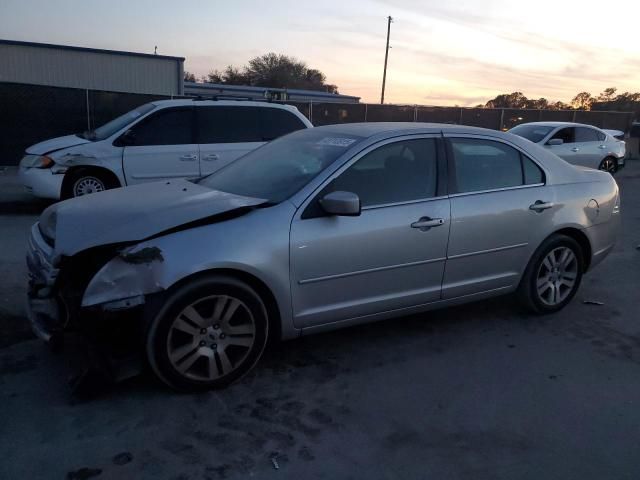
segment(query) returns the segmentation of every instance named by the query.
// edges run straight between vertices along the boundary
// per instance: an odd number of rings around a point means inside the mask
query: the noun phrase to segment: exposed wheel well
[[[69,198],[72,196],[71,192],[73,181],[79,174],[92,174],[101,178],[107,183],[107,188],[117,188],[122,186],[116,174],[106,168],[97,166],[77,166],[69,169],[65,174],[62,186],[62,194],[63,198]]]
[[[241,281],[253,288],[263,301],[267,310],[269,321],[269,332],[268,343],[278,342],[282,337],[280,312],[275,297],[267,285],[255,276],[243,271],[231,269],[214,269],[196,273],[182,279],[172,286],[171,289],[178,288],[186,283],[203,276],[214,274],[225,275]]]
[[[572,238],[577,241],[583,251],[584,257],[585,272],[587,271],[590,265],[592,250],[590,242],[587,236],[580,230],[576,228],[564,228],[553,233],[560,234],[568,236]]]

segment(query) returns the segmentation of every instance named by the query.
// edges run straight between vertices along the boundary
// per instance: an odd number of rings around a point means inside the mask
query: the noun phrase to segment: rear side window
[[[261,114],[263,130],[263,137],[265,141],[269,141],[289,133],[305,128],[305,126],[301,120],[292,113],[285,110],[273,108],[261,108]]]
[[[551,139],[562,139],[564,144],[571,143],[575,142],[575,127],[568,127],[561,129],[552,136]]]
[[[450,140],[455,168],[455,177],[458,193],[474,192],[534,184],[544,183],[544,173],[536,164],[513,147],[496,141],[476,139],[459,138]]]
[[[599,141],[598,135],[597,131],[591,128],[581,127],[575,127],[575,142],[595,142]]]
[[[260,113],[261,108],[253,107],[234,107],[220,106],[218,107],[196,107],[197,129],[197,143],[203,144],[226,143],[260,142],[264,141],[261,130]]]
[[[598,141],[600,141],[601,142],[606,140],[606,135],[602,132],[597,132],[598,136]]]
[[[193,116],[191,108],[169,108],[150,115],[132,128],[133,136],[132,146],[175,145],[189,144],[193,143],[193,137],[192,120]]]
[[[265,107],[202,106],[196,108],[198,144],[263,142],[272,140],[291,132],[305,128],[305,126],[296,116],[289,112],[281,109]]]

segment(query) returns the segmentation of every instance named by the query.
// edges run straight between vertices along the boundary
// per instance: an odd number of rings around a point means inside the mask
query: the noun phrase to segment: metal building
[[[265,100],[302,102],[343,103],[359,103],[360,97],[310,90],[247,86],[241,86],[211,83],[206,83],[184,82],[184,94],[188,96],[215,97],[236,97],[247,98],[253,100]]]
[[[0,82],[18,83],[108,91],[172,96],[183,94],[184,57],[178,57],[78,47],[7,40],[0,40]]]

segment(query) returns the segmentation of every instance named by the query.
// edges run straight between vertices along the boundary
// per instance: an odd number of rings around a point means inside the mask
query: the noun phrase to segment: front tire
[[[545,240],[532,257],[526,269],[520,284],[518,292],[519,300],[530,310],[536,313],[545,314],[557,312],[566,306],[575,295],[580,285],[584,269],[584,255],[580,246],[577,241],[567,235],[554,234]]]
[[[170,295],[150,323],[146,338],[146,349],[148,361],[156,375],[169,386],[179,391],[196,391],[223,388],[236,381],[250,371],[258,361],[266,346],[268,335],[268,317],[266,308],[258,294],[249,286],[233,278],[224,276],[212,275],[185,284]]]
[[[113,180],[110,176],[102,172],[86,168],[80,168],[69,173],[64,180],[62,190],[62,200],[91,194],[118,187],[118,182]]]

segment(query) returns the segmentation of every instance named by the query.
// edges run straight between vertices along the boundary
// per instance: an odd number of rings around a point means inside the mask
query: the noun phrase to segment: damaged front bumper
[[[59,270],[52,265],[53,249],[47,243],[39,231],[38,224],[32,225],[26,259],[28,269],[29,281],[26,305],[26,312],[33,331],[37,336],[47,342],[51,342],[54,338],[62,333],[67,322],[68,316],[63,302],[54,294],[54,288]]]

